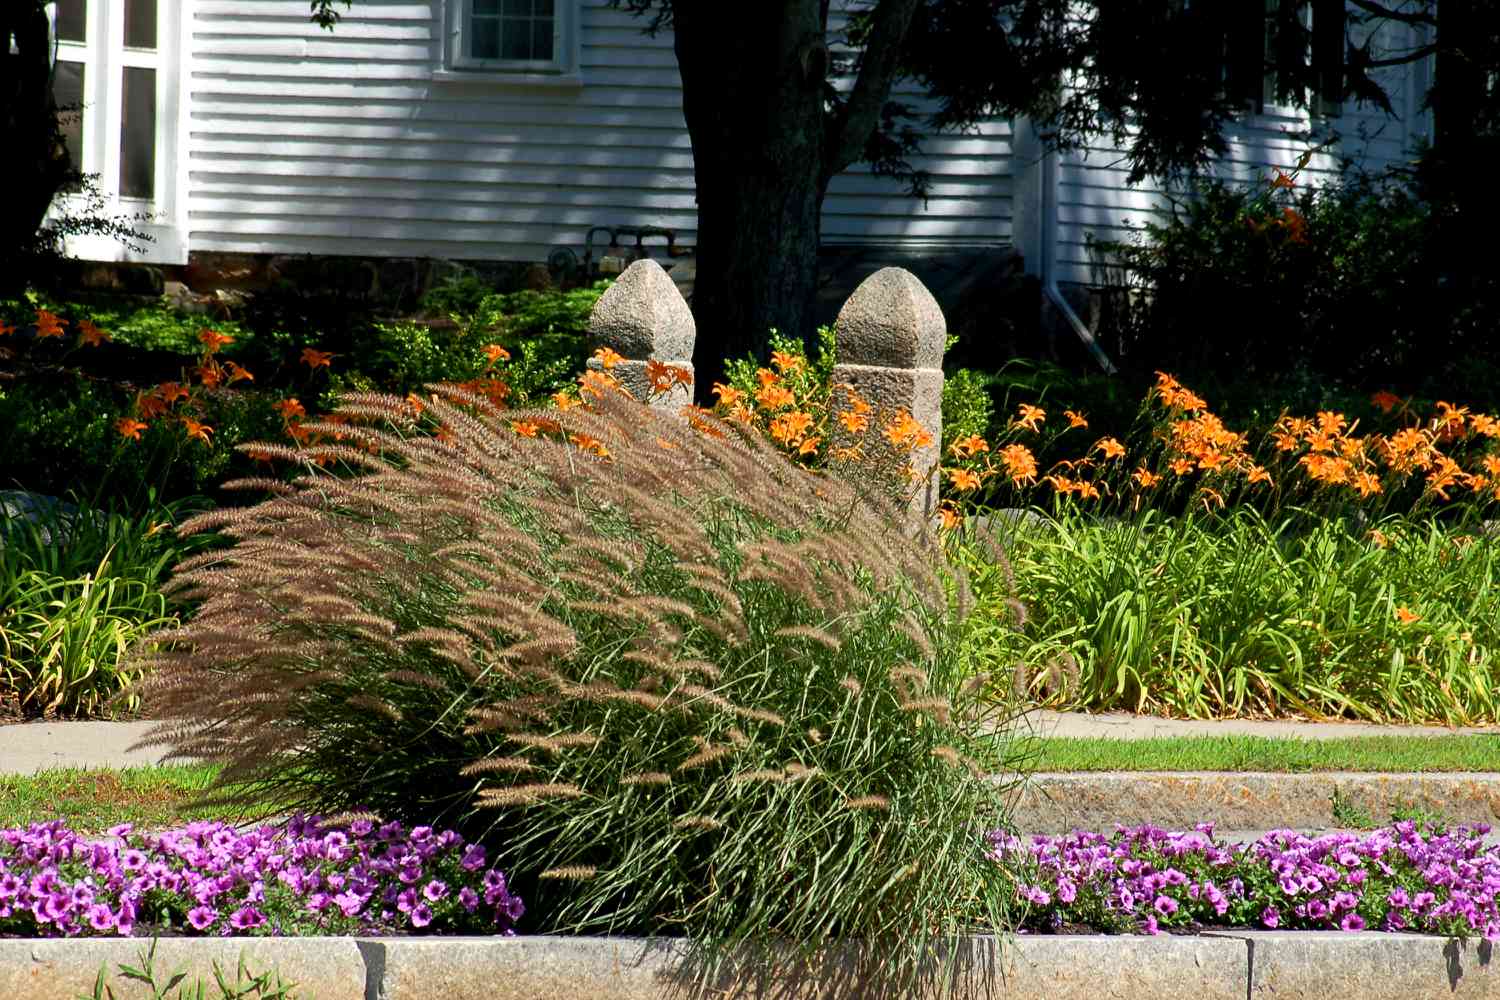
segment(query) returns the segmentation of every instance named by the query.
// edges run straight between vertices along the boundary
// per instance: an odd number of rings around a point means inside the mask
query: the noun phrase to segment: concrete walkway
[[[147,766],[159,763],[164,755],[163,747],[132,751],[131,746],[144,737],[155,724],[150,722],[37,722],[0,725],[0,774],[30,774],[54,768],[121,768]]]
[[[1323,739],[1381,735],[1420,737],[1460,734],[1500,733],[1500,727],[1451,729],[1437,726],[1395,726],[1345,722],[1314,723],[1310,722],[1244,720],[1208,721],[1178,720],[1136,716],[1122,713],[1096,715],[1038,710],[1028,714],[1022,723],[1031,734],[1044,737],[1137,739],[1155,737],[1246,735],[1282,738]],[[150,722],[37,722],[0,725],[0,774],[29,774],[52,768],[121,768],[153,765],[162,761],[163,748],[131,749],[155,724]]]

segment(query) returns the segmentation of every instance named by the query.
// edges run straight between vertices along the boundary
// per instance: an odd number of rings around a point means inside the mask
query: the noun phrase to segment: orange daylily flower
[[[273,407],[282,417],[286,421],[307,416],[305,409],[297,398],[293,397],[278,401]],[[409,400],[415,398],[409,395]]]
[[[894,446],[907,448],[913,450],[926,447],[932,443],[931,436],[911,414],[903,410],[896,414],[892,420],[882,431],[883,436]]]
[[[141,431],[148,427],[147,423],[127,417],[122,417],[115,421],[114,425],[118,433],[123,437],[137,441],[141,439]]]
[[[1087,429],[1088,425],[1087,419],[1081,414],[1073,410],[1065,410],[1064,415],[1069,424],[1069,429],[1080,428]]]
[[[739,390],[720,382],[714,382],[711,392],[718,397],[718,405],[729,407],[734,405],[741,400],[742,394]]]
[[[1160,482],[1162,478],[1161,476],[1148,470],[1144,467],[1140,467],[1132,473],[1132,477],[1141,488],[1150,488]]]
[[[510,360],[511,356],[509,352],[502,346],[498,344],[486,344],[483,349],[489,365],[493,365],[501,361]]]
[[[976,434],[972,434],[967,437],[955,440],[950,446],[950,453],[959,458],[970,457],[981,452],[986,452],[990,450],[988,442],[982,437]]]
[[[231,361],[226,361],[223,366],[226,373],[228,383],[232,384],[240,380],[254,381],[254,375],[243,367],[235,362]]]
[[[619,353],[608,347],[600,347],[593,353],[593,358],[599,361],[602,368],[606,371],[613,368],[618,363],[625,360]]]
[[[301,362],[314,369],[321,367],[331,367],[331,360],[335,355],[330,352],[321,351],[310,348],[303,348],[301,354]]]
[[[14,333],[16,328],[12,325],[6,324],[0,321],[0,336],[8,336]]]
[[[1364,498],[1381,493],[1382,489],[1379,478],[1368,471],[1355,472],[1351,486]]]
[[[768,428],[772,438],[782,445],[792,446],[798,444],[812,425],[813,421],[810,415],[801,411],[793,411],[779,416],[771,421]]]
[[[586,434],[580,433],[569,435],[568,440],[577,445],[582,450],[589,451],[602,458],[610,455],[606,446],[598,439]]]
[[[213,428],[190,417],[183,416],[182,422],[190,438],[199,440],[206,444],[211,442],[209,436],[212,432]]]
[[[1018,409],[1018,415],[1015,421],[1016,425],[1035,432],[1045,420],[1046,413],[1043,409],[1029,404],[1021,404]]]
[[[50,338],[55,337],[60,338],[63,334],[63,328],[68,325],[68,321],[49,311],[38,309],[36,316],[36,334],[38,338]]]
[[[795,374],[801,370],[804,364],[804,359],[793,354],[777,351],[772,353],[771,358],[772,363],[781,374],[790,375]]]
[[[1009,476],[1014,484],[1031,483],[1035,482],[1039,470],[1036,458],[1028,448],[1019,444],[1013,444],[1003,448],[999,454]]]
[[[1193,460],[1185,458],[1178,458],[1169,463],[1169,467],[1172,472],[1179,476],[1185,476],[1191,473],[1195,467]]]
[[[803,440],[797,451],[798,455],[802,456],[806,456],[814,454],[821,443],[822,439],[818,436],[812,436]]]
[[[552,395],[554,403],[560,411],[564,411],[582,406],[581,400],[561,390]]]
[[[1420,620],[1421,616],[1414,613],[1404,606],[1399,606],[1394,609],[1395,616],[1399,623],[1403,625],[1408,625]]]
[[[1281,189],[1285,189],[1289,190],[1295,188],[1296,182],[1293,178],[1282,171],[1279,168],[1275,168],[1273,177],[1269,183],[1271,190]]]
[[[87,346],[96,347],[111,341],[112,337],[109,333],[100,328],[90,321],[83,320],[79,322],[80,343]]]
[[[1271,477],[1268,471],[1262,467],[1257,465],[1252,465],[1247,471],[1247,480],[1251,485],[1264,482],[1270,485],[1274,485]]]
[[[204,344],[206,353],[214,354],[224,346],[234,341],[234,337],[214,330],[205,328],[199,332],[197,339]]]
[[[223,378],[223,369],[210,359],[195,370],[201,385],[212,388],[218,386]]]
[[[1475,433],[1492,438],[1500,438],[1500,420],[1485,414],[1474,414],[1470,419],[1470,426]]]
[[[945,473],[951,484],[960,491],[970,491],[978,488],[981,482],[979,477],[971,471],[963,469],[946,469]]]
[[[939,508],[939,513],[941,520],[941,530],[950,531],[959,526],[963,519],[961,513],[951,502],[945,501]]]
[[[793,405],[795,401],[795,397],[791,391],[782,386],[774,384],[765,384],[755,394],[756,401],[765,408],[771,410],[781,409]]]
[[[1373,529],[1369,532],[1369,536],[1373,544],[1380,548],[1388,548],[1391,543],[1389,538],[1382,532],[1378,529]]]
[[[165,404],[170,405],[179,399],[184,399],[190,397],[190,391],[187,387],[176,382],[167,382],[159,385],[154,390],[156,394]]]
[[[1404,403],[1400,397],[1386,390],[1374,392],[1370,398],[1370,403],[1387,415]]]
[[[1116,439],[1112,437],[1105,437],[1098,440],[1091,450],[1097,450],[1102,452],[1106,460],[1111,460],[1123,457],[1126,452],[1125,447]]]
[[[519,435],[530,438],[536,438],[539,430],[538,425],[532,421],[511,421],[510,425],[513,431]]]

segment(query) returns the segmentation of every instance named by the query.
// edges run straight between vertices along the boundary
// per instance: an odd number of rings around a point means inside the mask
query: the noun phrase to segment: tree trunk
[[[693,309],[697,327],[695,358],[699,402],[711,402],[711,385],[723,377],[723,361],[751,354],[764,358],[770,329],[810,339],[822,203],[827,181],[823,90],[827,55],[818,0],[785,0],[740,8],[726,33],[721,11],[678,5],[674,22],[675,44],[683,85],[684,113],[693,148],[698,204],[697,254]]]
[[[0,14],[0,105],[3,109],[4,132],[9,141],[8,159],[12,178],[9,207],[0,217],[0,292],[13,295],[25,282],[24,269],[19,265],[35,241],[36,234],[55,195],[68,176],[70,168],[66,150],[56,142],[56,108],[52,97],[48,20],[41,3],[12,0]]]

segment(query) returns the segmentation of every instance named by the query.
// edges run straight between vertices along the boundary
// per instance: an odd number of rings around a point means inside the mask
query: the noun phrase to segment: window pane
[[[503,22],[501,45],[501,58],[509,60],[527,60],[532,58],[530,30],[531,22],[527,19],[506,18]]]
[[[531,58],[541,60],[551,60],[553,56],[553,26],[551,20],[539,19],[532,22],[532,54]]]
[[[150,199],[154,197],[156,117],[156,70],[147,68],[127,67],[123,71],[120,179],[120,194],[125,197]]]
[[[82,42],[86,42],[86,0],[57,0],[56,26],[57,36],[59,40]]]
[[[472,22],[470,57],[478,59],[494,59],[500,57],[500,32],[498,19],[476,18]]]
[[[553,0],[533,0],[533,13],[537,16],[551,18],[554,13],[554,5]]]
[[[473,7],[474,13],[478,15],[495,15],[499,13],[500,7],[500,0],[474,0]]]
[[[501,0],[503,15],[510,17],[528,17],[532,14],[531,5],[531,0]]]
[[[157,0],[125,0],[125,30],[124,43],[126,47],[152,49],[157,48]]]
[[[59,122],[64,140],[75,168],[82,168],[82,104],[84,92],[85,65],[77,62],[59,61],[55,65],[53,80],[53,98],[60,110]]]

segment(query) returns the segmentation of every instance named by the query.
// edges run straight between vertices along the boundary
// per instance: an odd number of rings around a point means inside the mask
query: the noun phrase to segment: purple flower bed
[[[1250,844],[1223,845],[1214,841],[1212,824],[1199,825],[1193,832],[1172,833],[1153,827],[1118,828],[1112,836],[1080,831],[1064,836],[1020,839],[1001,830],[990,834],[991,858],[1021,861],[1029,873],[1018,887],[1018,896],[1028,904],[1023,928],[1037,933],[1076,930],[1155,933],[1211,927],[1412,931],[1462,937],[1481,933],[1487,941],[1500,940],[1500,848],[1483,845],[1489,826],[1442,828],[1403,821],[1365,835],[1333,834],[1310,837],[1289,830],[1275,831]]]
[[[143,934],[241,935],[368,935],[437,932],[507,934],[524,912],[523,902],[508,890],[505,874],[487,865],[484,847],[465,843],[457,833],[360,819],[344,824],[325,823],[317,817],[294,817],[286,826],[240,831],[222,822],[198,822],[160,836],[136,833],[128,824],[110,829],[110,839],[88,840],[56,822],[0,831],[0,936],[74,937]]]

